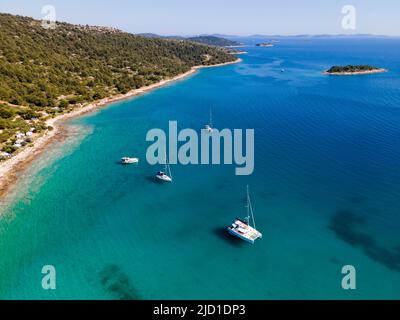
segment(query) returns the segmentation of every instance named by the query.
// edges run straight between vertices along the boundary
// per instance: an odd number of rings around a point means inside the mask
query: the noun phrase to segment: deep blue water
[[[400,39],[340,39],[284,38],[273,48],[247,47],[241,64],[202,70],[192,77],[128,101],[120,102],[70,123],[73,133],[64,144],[59,144],[35,162],[34,168],[21,180],[16,198],[5,210],[0,222],[0,298],[101,299],[131,298],[148,299],[312,299],[400,298]],[[145,140],[146,132],[153,128],[167,128],[169,119],[178,121],[179,127],[200,130],[208,120],[211,105],[216,128],[255,128],[255,171],[251,177],[236,177],[233,166],[173,166],[174,183],[170,185],[155,184],[152,177],[159,168],[146,164],[145,155],[148,144]],[[252,246],[227,236],[224,227],[244,214],[245,185],[250,184],[258,228],[263,232],[264,238]],[[387,73],[364,76],[336,77],[323,75],[321,71],[340,64],[370,64],[389,69]],[[41,289],[42,265],[54,265],[57,270],[57,290],[49,292]],[[341,288],[342,266],[351,264],[357,269],[357,291],[345,291]],[[115,162],[124,155],[139,156],[142,161],[138,166],[122,167]]]

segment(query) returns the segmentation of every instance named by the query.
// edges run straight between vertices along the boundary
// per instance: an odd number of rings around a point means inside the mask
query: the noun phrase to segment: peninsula
[[[81,115],[113,102],[131,97],[183,78],[194,73],[198,68],[224,65],[241,61],[222,48],[186,41],[145,38],[110,28],[75,25],[58,22],[55,29],[42,28],[42,22],[31,18],[0,13],[0,71],[2,75],[0,85],[0,195],[16,178],[16,172],[23,168],[55,138],[62,132],[61,120]]]

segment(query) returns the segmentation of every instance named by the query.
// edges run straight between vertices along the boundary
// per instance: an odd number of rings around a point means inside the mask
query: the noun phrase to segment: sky
[[[54,5],[57,20],[74,23],[115,27],[131,33],[155,33],[163,35],[186,35],[209,34],[248,35],[259,34],[271,35],[324,34],[365,34],[400,35],[400,0],[199,0],[50,0],[0,0],[0,12],[4,12],[34,17],[40,19],[45,15],[41,13],[43,5]],[[342,21],[345,15],[341,11],[344,5],[352,5],[356,11],[355,29],[345,30],[342,26]]]

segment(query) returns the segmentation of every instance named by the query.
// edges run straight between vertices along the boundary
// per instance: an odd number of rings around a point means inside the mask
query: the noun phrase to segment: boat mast
[[[168,158],[166,152],[165,154],[166,163],[165,166],[165,172],[168,176],[172,178],[172,176],[169,163]]]
[[[253,211],[250,196],[249,187],[247,184],[247,220],[250,225],[250,214],[253,224],[253,226],[256,230],[256,226]]]
[[[246,213],[247,215],[245,220],[246,220],[248,225],[250,225],[250,214],[249,197],[249,188],[247,185],[247,191],[246,204],[245,209],[246,207]]]
[[[210,127],[212,128],[213,127],[212,118],[212,110],[210,106]]]

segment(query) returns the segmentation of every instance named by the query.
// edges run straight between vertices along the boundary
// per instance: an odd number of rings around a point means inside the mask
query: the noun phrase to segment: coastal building
[[[20,139],[26,136],[24,135],[26,134],[18,132],[15,137],[17,138],[15,139]]]

